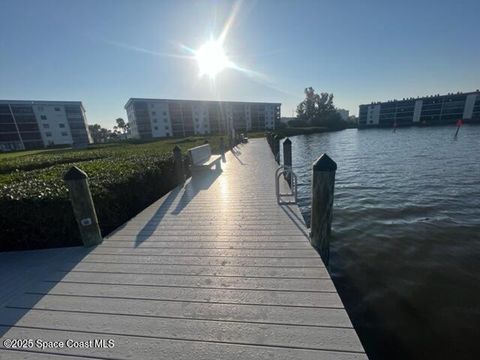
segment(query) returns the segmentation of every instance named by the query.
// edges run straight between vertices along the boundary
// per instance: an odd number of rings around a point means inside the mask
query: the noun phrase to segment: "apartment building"
[[[71,145],[74,147],[86,147],[91,141],[86,121],[85,111],[81,102],[73,101],[30,101],[8,100],[0,100],[0,150],[5,151],[41,148],[56,145]]]
[[[430,125],[455,124],[457,120],[462,120],[468,123],[480,123],[480,89],[473,92],[463,93],[460,92],[443,95],[435,95],[416,98],[405,98],[401,100],[394,100],[383,102],[377,102],[359,106],[359,128],[372,127],[390,127],[395,126]]]
[[[142,139],[168,137],[184,137],[193,135],[216,134],[229,134],[232,130],[241,131],[262,131],[275,129],[276,124],[280,119],[280,103],[267,103],[220,101],[175,100],[163,99],[130,98],[125,106],[132,137]]]

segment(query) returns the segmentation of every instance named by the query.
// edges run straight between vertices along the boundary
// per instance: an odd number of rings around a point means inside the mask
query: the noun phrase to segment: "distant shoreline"
[[[273,132],[278,135],[283,138],[283,137],[287,137],[301,135],[307,135],[319,133],[332,132],[339,131],[351,128],[358,128],[350,126],[350,127],[341,128],[335,129],[324,127],[292,127],[281,129],[277,129]]]
[[[301,135],[307,135],[319,133],[332,132],[348,129],[368,130],[369,129],[389,129],[393,130],[393,126],[369,125],[371,126],[348,126],[344,128],[332,129],[324,127],[290,127],[282,129],[277,129],[273,132],[278,135],[282,138],[287,137]],[[442,124],[417,124],[401,125],[397,126],[397,129],[415,127],[419,128],[436,127],[447,126],[454,127],[457,125],[454,123]],[[465,121],[465,125],[480,125],[480,122],[474,121]]]
[[[456,123],[449,123],[431,124],[427,124],[429,123],[424,124],[418,123],[419,124],[397,125],[397,128],[407,128],[414,127],[418,128],[437,127],[447,126],[456,127]],[[365,126],[364,125],[356,127],[361,130],[370,129],[393,129],[392,125],[387,126],[381,125],[369,125]],[[464,125],[480,125],[480,121],[474,121],[462,120],[464,121]]]

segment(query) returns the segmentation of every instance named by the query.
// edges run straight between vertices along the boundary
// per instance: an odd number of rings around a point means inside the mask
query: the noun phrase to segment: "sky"
[[[460,91],[467,92],[480,88],[480,39],[478,33],[480,1],[406,0],[398,1],[288,0],[245,0],[240,2],[203,0],[150,1],[136,0],[0,0],[0,99],[83,101],[88,122],[111,128],[118,117],[126,118],[124,106],[129,98],[154,98],[282,102],[282,116],[291,116],[303,96],[303,88],[311,86],[318,92],[334,93],[334,105],[356,115],[360,104],[386,100]],[[223,49],[232,66],[223,70],[214,78],[200,75],[194,52],[210,39],[217,39],[224,33]]]

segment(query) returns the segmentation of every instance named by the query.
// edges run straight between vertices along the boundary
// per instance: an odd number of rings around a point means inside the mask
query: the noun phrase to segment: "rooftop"
[[[156,102],[154,101],[163,102],[168,101],[177,102],[184,102],[205,103],[224,103],[247,104],[260,104],[277,105],[281,105],[281,103],[261,102],[234,101],[220,100],[199,100],[177,99],[172,99],[152,98],[130,98],[125,105],[125,109],[129,106],[131,102],[137,101],[141,101]]]
[[[405,98],[400,99],[402,100],[397,99],[382,101],[371,102],[370,104],[363,104],[359,106],[362,106],[375,105],[385,103],[389,103],[401,101],[408,101],[420,99],[432,98],[449,96],[458,95],[463,95],[480,94],[480,89],[470,92],[463,92],[449,93],[441,95],[440,94],[421,96]]]
[[[27,105],[80,105],[84,112],[85,110],[81,101],[59,101],[37,100],[0,100],[0,104],[6,104]]]

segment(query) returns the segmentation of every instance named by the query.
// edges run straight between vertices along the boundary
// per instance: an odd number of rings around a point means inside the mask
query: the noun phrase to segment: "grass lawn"
[[[36,154],[51,151],[55,151],[55,149],[40,149],[38,150],[30,150],[20,151],[4,152],[0,152],[0,162],[4,159],[10,159],[12,158]]]
[[[56,165],[110,158],[126,157],[137,154],[140,155],[165,155],[171,153],[174,146],[178,145],[184,154],[190,148],[201,145],[208,141],[212,148],[212,151],[218,153],[220,148],[220,136],[196,136],[196,137],[165,139],[147,142],[137,142],[131,141],[114,143],[98,144],[94,144],[85,149],[75,149],[69,148],[20,151],[4,153],[0,153],[0,184],[2,181],[2,176],[13,172],[43,169]]]

